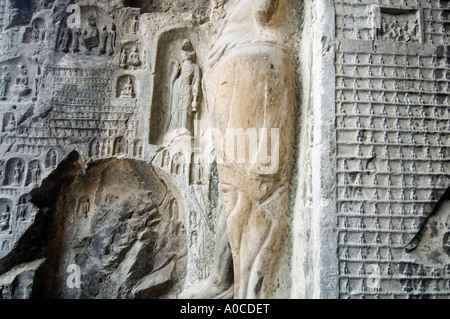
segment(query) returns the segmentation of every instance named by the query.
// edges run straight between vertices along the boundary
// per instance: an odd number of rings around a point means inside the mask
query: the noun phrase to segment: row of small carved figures
[[[53,96],[52,99],[52,104],[60,104],[81,105],[88,105],[95,106],[99,107],[105,104],[105,99],[104,97],[96,99],[92,98],[67,97]]]
[[[368,80],[380,80],[379,88],[385,91],[385,81],[394,81],[394,90],[400,90],[396,81],[403,81],[407,80],[410,82],[417,83],[417,89],[424,92],[423,83],[430,83],[431,87],[430,93],[439,92],[438,83],[448,85],[450,77],[450,70],[448,69],[443,70],[433,69],[425,70],[424,68],[412,67],[395,67],[373,66],[357,66],[359,65],[350,66],[338,65],[336,76],[341,77],[340,85],[344,88],[347,88],[342,79],[347,78],[354,80],[352,88],[356,89],[359,88],[359,81],[363,80],[368,81],[369,85],[368,88],[372,88],[370,86],[371,82]],[[424,76],[424,71],[429,71],[427,77]],[[447,86],[444,86],[442,90],[446,90]],[[437,76],[437,73],[441,73],[440,77]],[[385,72],[389,70],[389,74]]]
[[[53,91],[54,95],[53,94],[52,102],[57,102],[61,99],[58,99],[62,97],[67,97],[74,98],[78,99],[103,101],[105,96],[105,93],[102,89],[94,91],[94,88],[93,90],[87,91],[81,91],[59,90],[55,90]]]
[[[440,23],[445,23],[449,22],[448,16],[446,20],[445,15],[447,15],[450,8],[430,7],[425,7],[417,5],[421,9],[423,13],[421,21],[422,21],[423,25],[433,23],[437,24]],[[382,12],[381,21],[381,33],[385,35],[388,30],[394,29],[398,33],[400,28],[402,32],[408,32],[412,33],[412,29],[416,28],[415,32],[419,31],[416,29],[419,27],[417,17],[412,18],[412,16],[408,17],[408,25],[405,29],[405,23],[401,26],[397,20],[390,21],[390,23],[387,23],[386,18]],[[359,14],[361,15],[354,14],[355,12],[354,5],[350,5],[352,9],[346,8],[344,3],[344,7],[336,8],[337,25],[339,23],[344,23],[342,18],[346,18],[350,19],[349,23],[356,23],[357,20],[362,20],[367,21],[368,17],[369,18],[368,14]],[[409,10],[420,9],[418,8],[410,8]],[[434,30],[433,26],[430,30]],[[439,0],[434,2],[440,2]],[[338,3],[343,3],[341,2],[335,2]],[[374,4],[372,3],[366,3],[369,4]],[[409,11],[410,13],[414,11]],[[369,17],[371,18],[374,16]]]
[[[97,80],[100,83],[108,83],[110,79],[112,72],[108,69],[93,69],[71,68],[59,68],[53,68],[53,79],[54,83],[60,83],[75,84],[79,83],[94,84]],[[89,82],[93,80],[95,82]]]
[[[34,210],[34,206],[32,204],[25,202],[20,202],[16,205],[16,209],[12,209],[9,204],[6,204],[3,210],[0,214],[0,231],[5,231],[9,229],[10,229],[11,223],[11,218],[17,218],[18,221],[25,221],[26,219],[27,214],[29,214]]]
[[[391,298],[408,297],[429,297],[438,295],[444,297],[450,295],[450,280],[445,281],[445,280],[434,279],[431,284],[431,287],[427,287],[423,280],[418,280],[417,283],[413,283],[412,280],[405,280],[401,278],[393,278],[388,281],[389,287],[386,292],[382,293],[382,286],[375,287],[371,285],[369,287],[365,279],[361,279],[354,289],[350,287],[349,279],[343,279],[344,281],[341,287],[340,293],[346,295],[353,295],[360,296],[360,298],[365,298],[368,296],[373,295],[378,298],[380,293]],[[402,291],[392,291],[392,280],[399,280],[402,287]],[[440,280],[444,282],[444,291],[441,292],[442,289],[439,284]],[[368,278],[367,280],[373,281],[373,278]],[[369,292],[373,290],[373,294]],[[341,295],[341,299],[345,297]]]
[[[104,26],[101,31],[98,30],[95,16],[91,15],[88,20],[90,25],[86,29],[76,28],[73,30],[66,25],[61,30],[58,42],[58,46],[60,51],[67,53],[70,51],[73,53],[81,52],[80,45],[82,43],[87,52],[93,52],[93,49],[97,48],[97,53],[100,55],[107,54],[114,55],[115,50],[117,35],[116,27],[114,23],[110,25],[110,30],[109,32],[107,26]]]
[[[336,65],[343,66],[373,66],[380,67],[384,66],[392,68],[408,68],[417,69],[417,68],[425,70],[429,69],[434,70],[445,70],[450,68],[449,56],[445,55],[444,56],[426,55],[398,54],[352,53],[340,53],[336,59]],[[390,62],[386,62],[388,55]],[[363,55],[365,60],[363,62],[362,60]],[[414,63],[410,60],[415,60],[415,63]],[[425,60],[429,60],[426,63]]]
[[[74,143],[73,138],[90,138],[88,139],[98,138],[103,140],[114,139],[119,136],[123,136],[130,140],[133,138],[134,131],[128,130],[125,135],[123,130],[105,130],[102,132],[92,129],[91,131],[85,130],[77,130],[69,129],[66,131],[62,130],[57,136],[54,134],[48,137],[41,137],[36,139],[24,137],[17,136],[3,140],[5,141],[0,140],[0,145],[4,145],[15,146],[17,150],[27,150],[34,153],[46,150],[50,147],[58,147],[72,144]],[[82,140],[78,142],[82,145]],[[50,142],[47,140],[49,139],[53,140]],[[85,132],[85,134],[81,133]]]
[[[393,261],[397,259],[394,256],[393,251],[400,252],[404,251],[404,247],[395,248],[393,247],[383,248],[385,251],[382,255],[382,248],[379,247],[373,247],[371,248],[363,246],[358,249],[346,246],[345,246],[339,250],[343,250],[339,257],[340,261],[365,262],[370,262],[368,263],[383,261]],[[356,255],[351,254],[349,248],[352,248],[352,251],[357,250]],[[371,256],[371,249],[373,249],[373,255]]]
[[[376,39],[377,40],[390,40],[410,42],[413,41],[419,41],[419,37],[420,33],[418,29],[419,27],[417,20],[414,22],[403,26],[403,28],[394,22],[392,22],[390,26],[386,26],[386,28],[380,28],[375,36],[369,37],[370,40]],[[430,36],[439,36],[444,37],[448,35],[446,28],[446,24],[450,22],[450,20],[428,20],[424,19],[423,22],[425,28],[423,33]],[[361,31],[371,31],[376,30],[369,26],[362,26],[354,27],[355,21],[359,19],[367,19],[367,16],[346,16],[351,18],[351,21],[345,22],[345,15],[340,17],[344,17],[343,21],[339,21],[339,14],[336,19],[338,27],[337,30],[352,30],[357,32],[357,39],[361,39]],[[432,43],[434,39],[430,39]]]
[[[54,76],[53,79],[53,84],[55,88],[59,88],[67,90],[76,89],[81,86],[85,86],[95,91],[104,89],[104,86],[110,83],[111,77],[106,78],[102,77],[76,77],[78,76],[70,77],[58,77]]]
[[[429,195],[424,198],[413,197],[407,198],[403,192],[401,192],[396,196],[393,195],[392,188],[387,188],[385,193],[383,197],[379,194],[377,187],[375,190],[370,200],[375,201],[375,200],[381,203],[386,203],[390,202],[394,203],[398,202],[403,203],[409,202],[418,203],[427,203],[431,201],[430,197],[434,194],[434,190],[427,191]],[[364,196],[358,194],[358,192],[362,192],[361,188],[356,188],[351,197],[349,187],[339,187],[343,189],[339,195],[339,199],[348,201],[354,198],[364,198]],[[363,214],[363,212],[360,213]]]
[[[396,107],[394,115],[399,116],[398,108],[402,106],[421,108],[428,108],[439,107],[446,113],[448,118],[448,112],[447,108],[450,103],[450,96],[445,92],[430,92],[424,93],[421,91],[414,91],[417,92],[412,94],[411,89],[405,90],[380,90],[371,88],[347,89],[338,88],[336,92],[336,101],[339,106],[344,104],[363,105],[369,105],[371,113],[374,113],[373,109],[374,107],[383,109],[388,106]],[[362,100],[359,94],[364,93],[365,96]],[[414,116],[409,111],[405,116]],[[378,97],[375,99],[373,93],[377,93]],[[387,94],[392,96],[388,98]],[[422,116],[423,112],[418,115]]]
[[[67,116],[74,116],[80,118],[90,117],[94,117],[98,115],[113,113],[116,114],[136,114],[137,110],[137,106],[128,104],[122,105],[111,105],[107,104],[98,107],[94,106],[90,106],[66,105],[52,105],[53,109],[51,115],[56,118],[61,117],[67,118]]]
[[[102,150],[98,152],[92,150],[88,157],[97,158],[108,158],[121,155],[129,157],[141,158],[143,153],[142,150],[142,145],[135,143],[134,147],[122,151]],[[17,145],[16,149],[18,153],[25,154],[29,154],[40,155],[42,150],[48,148],[44,146],[24,145]]]
[[[372,199],[350,200],[352,199],[338,199],[338,217],[355,218],[366,217],[375,218],[413,218],[424,217],[427,211],[432,211],[438,200],[433,200],[420,203],[414,201],[408,204],[403,201],[400,201],[396,203],[392,203],[388,201],[376,201]]]
[[[360,263],[358,271],[354,275],[353,279],[362,279],[368,275],[380,279],[395,280],[407,278],[421,280],[450,280],[450,274],[448,270],[435,268],[433,267],[429,269],[421,264],[399,263],[394,266],[390,263],[386,263],[385,266],[376,263],[372,264]],[[351,270],[348,265],[354,265],[354,262],[345,262],[340,262],[341,273],[340,271],[341,278],[348,278],[352,277]]]
[[[430,145],[429,136],[432,135],[436,135],[436,146],[442,146],[442,139],[446,140],[446,135],[450,134],[450,121],[448,120],[439,121],[435,120],[427,121],[423,119],[417,124],[413,123],[411,118],[409,118],[410,122],[406,125],[401,125],[394,119],[392,127],[387,123],[386,118],[382,118],[382,122],[380,126],[375,126],[372,117],[368,118],[368,123],[362,123],[359,119],[361,117],[355,117],[353,122],[351,118],[345,116],[339,116],[337,120],[337,128],[339,132],[347,132],[356,131],[356,136],[355,141],[362,144],[362,129],[367,133],[370,132],[370,142],[374,142],[373,137],[373,133],[380,132],[384,134],[382,142],[399,144],[406,143],[403,139],[402,135],[409,135],[410,145],[418,145],[416,138],[421,137],[423,141],[423,145]],[[388,133],[396,134],[394,135],[395,141],[388,138]],[[447,124],[449,130],[445,130],[442,126],[442,124]],[[340,143],[344,143],[348,142],[352,143],[353,139],[351,140],[337,142]],[[430,128],[428,124],[434,124],[434,130]]]
[[[450,82],[447,80],[424,80],[420,79],[416,80],[395,79],[390,79],[378,77],[366,78],[347,76],[343,75],[338,77],[336,91],[337,95],[341,95],[345,92],[354,95],[356,100],[358,98],[357,94],[364,92],[370,96],[366,98],[370,98],[374,93],[378,93],[383,102],[388,102],[386,94],[390,94],[397,98],[401,93],[405,98],[403,103],[410,104],[414,103],[412,97],[415,96],[415,103],[424,104],[447,104],[450,91]],[[351,87],[347,87],[346,81],[347,79],[352,81]],[[429,85],[426,91],[423,85],[427,81]],[[374,87],[373,79],[378,82],[378,87]],[[386,88],[386,82],[390,82],[390,88]],[[397,84],[401,81],[402,87]],[[440,102],[436,99],[439,97]]]
[[[428,204],[435,203],[434,195],[435,191],[429,191],[429,198],[423,199],[402,199],[401,195],[396,198],[392,195],[392,192],[387,194],[383,200],[379,196],[375,198],[375,196],[370,197],[364,195],[361,187],[348,186],[346,187],[338,187],[343,190],[338,193],[337,201],[342,202],[348,203],[353,202],[356,204],[360,201],[360,207],[355,207],[348,213],[357,213],[361,215],[365,215],[367,210],[363,204],[364,200],[368,204],[376,203],[381,204],[409,204],[424,205]],[[416,215],[418,214],[418,209],[413,207],[410,211],[411,214]],[[377,190],[377,188],[370,187],[369,190]],[[347,212],[347,210],[343,210],[342,212]],[[390,188],[386,188],[389,190]]]
[[[417,156],[418,147],[411,148],[400,145],[397,149],[396,157],[392,156],[388,146],[384,145],[384,155],[376,154],[372,145],[366,156],[364,156],[360,147],[357,151],[359,156],[351,158],[342,154],[338,151],[337,161],[342,160],[341,170],[337,164],[336,171],[337,174],[344,173],[353,173],[362,172],[366,173],[375,171],[373,169],[369,169],[369,164],[374,164],[371,166],[376,167],[374,160],[376,157],[378,163],[384,162],[385,166],[390,166],[391,163],[395,163],[401,165],[408,162],[412,165],[416,165],[418,163],[427,164],[433,162],[439,165],[443,165],[446,161],[448,163],[444,156],[443,151],[438,153],[438,157],[436,158],[431,156],[430,150],[429,146],[422,147],[422,157]],[[407,158],[404,153],[405,148],[409,150],[411,155]],[[390,167],[386,167],[386,172],[390,173],[392,168]],[[436,149],[441,150],[441,147]]]
[[[353,200],[353,201],[365,199],[368,203],[390,204],[388,203],[406,203],[425,204],[435,202],[435,194],[438,189],[436,188],[427,188],[426,196],[422,196],[418,197],[417,192],[412,191],[408,199],[403,191],[398,191],[402,189],[398,187],[386,187],[382,188],[377,185],[351,184],[353,185],[339,185],[338,200],[347,202]],[[354,210],[360,214],[365,214],[366,210],[362,202],[360,206]],[[371,196],[364,196],[363,189],[373,192]],[[383,191],[383,195],[379,194],[382,189]],[[421,195],[424,191],[422,188]],[[394,190],[396,195],[394,197]]]
[[[120,120],[137,120],[138,118],[137,109],[123,108],[121,111],[119,106],[117,111],[114,107],[110,107],[110,110],[94,111],[88,109],[86,112],[80,111],[71,112],[64,110],[54,110],[50,115],[50,119],[53,121],[61,121],[59,120],[68,121],[97,121]]]
[[[363,117],[369,117],[378,118],[383,117],[397,121],[402,119],[417,118],[421,119],[426,118],[429,120],[439,120],[441,121],[450,119],[450,114],[448,105],[450,104],[442,105],[436,103],[427,105],[421,104],[417,105],[413,105],[406,103],[393,103],[389,104],[385,103],[359,102],[346,102],[338,101],[336,109],[336,116]],[[352,108],[351,112],[347,109],[350,107]],[[365,109],[365,111],[361,113],[361,109]],[[402,108],[403,112],[399,112]]]
[[[362,176],[376,171],[362,170],[364,171],[355,171],[347,173],[338,173],[341,177],[337,186],[337,187],[342,188],[350,186],[358,187],[361,186],[365,186],[371,189],[375,189],[374,198],[378,196],[378,190],[386,189],[401,190],[403,195],[400,195],[400,199],[404,200],[404,188],[406,183],[403,175],[400,175],[401,179],[401,185],[394,186],[391,177],[392,172],[387,170],[384,173],[378,170],[376,175],[373,176],[369,186],[367,179],[363,178]],[[414,189],[418,187],[422,190],[427,190],[429,191],[438,190],[442,188],[433,181],[432,176],[425,174],[420,177],[428,177],[429,179],[428,185],[424,185],[426,182],[421,181],[419,186],[415,183],[415,178],[414,171],[407,170],[407,174],[412,177],[411,181],[408,183],[411,188],[411,193],[410,200],[417,200],[417,196]],[[380,176],[384,174],[386,176],[386,180],[381,184],[377,176]],[[349,176],[354,176],[352,182],[349,181]],[[416,170],[412,163],[410,169]],[[446,171],[441,171],[443,175]]]
[[[345,26],[358,24],[363,26],[360,27],[363,29],[378,29],[378,35],[382,38],[388,34],[393,37],[401,35],[403,33],[407,33],[407,35],[417,35],[420,27],[417,18],[410,16],[407,21],[403,21],[403,25],[400,25],[398,20],[392,20],[388,22],[382,13],[381,27],[377,28],[373,28],[373,24],[362,24],[370,19],[367,14],[357,14],[352,5],[352,10],[342,8],[336,9],[336,24],[339,29],[345,28],[346,29],[350,28]],[[441,25],[450,22],[445,16],[448,12],[448,9],[440,9],[436,8],[432,9],[423,9],[423,15],[421,19],[421,24],[429,28],[425,30],[431,32],[435,31],[435,25]]]
[[[42,165],[38,162],[34,161],[26,166],[19,161],[18,161],[12,169],[6,173],[3,171],[0,172],[0,186],[23,186],[26,182],[27,185],[34,184],[38,184],[41,178],[43,172]]]
[[[347,146],[353,149],[356,147],[354,158],[362,160],[367,159],[371,160],[377,157],[377,160],[383,160],[429,162],[439,162],[448,161],[445,155],[444,151],[445,145],[444,147],[439,139],[435,145],[431,145],[429,141],[425,140],[423,144],[420,144],[415,141],[405,142],[398,134],[399,132],[394,136],[395,140],[388,138],[386,134],[382,140],[374,141],[372,135],[365,141],[360,130],[358,130],[356,137],[354,140],[337,141],[337,145],[343,147]],[[348,151],[346,152],[338,150],[338,157],[340,158],[344,157],[349,158]],[[385,146],[384,150],[376,152],[375,150],[375,146]],[[396,155],[392,155],[389,149],[397,149]],[[361,146],[369,147],[368,152],[366,149],[363,153]],[[416,155],[421,148],[423,156]]]
[[[60,51],[67,53],[71,51],[73,53],[81,53],[80,44],[82,44],[87,52],[93,52],[99,55],[112,55],[116,52],[117,40],[117,34],[116,25],[112,23],[108,32],[108,26],[104,26],[101,31],[98,30],[96,24],[95,17],[91,16],[89,19],[89,26],[83,31],[79,28],[72,30],[68,27],[64,27],[61,32],[58,44]],[[134,46],[129,54],[123,47],[120,54],[120,68],[131,67],[139,67],[141,63],[137,46]],[[138,18],[135,14],[133,22],[133,34],[137,33]]]
[[[410,160],[446,160],[448,160],[444,152],[448,146],[443,146],[441,133],[433,134],[437,135],[434,145],[431,145],[428,136],[433,133],[421,132],[404,131],[405,135],[409,135],[409,141],[404,140],[399,130],[393,130],[390,132],[395,134],[389,138],[386,130],[379,131],[383,134],[381,141],[380,139],[374,140],[373,131],[366,131],[365,134],[370,133],[364,141],[362,127],[356,129],[356,136],[351,139],[348,138],[344,141],[338,140],[336,144],[343,147],[348,146],[350,148],[354,149],[355,155],[351,157],[363,159],[367,158],[369,159],[373,158],[377,155],[375,151],[375,146],[385,146],[383,153],[383,159],[395,159],[390,155],[389,148],[397,148],[398,150],[396,159],[400,160],[407,159],[404,155],[403,150],[405,149],[411,152]],[[417,157],[415,153],[419,147],[424,150],[425,157],[421,158]],[[350,157],[348,151],[344,153],[338,152],[338,157]],[[362,152],[362,146],[369,147],[368,154],[366,151]],[[421,137],[423,141],[422,143],[417,142],[417,137]],[[435,156],[430,153],[432,147],[435,151]],[[351,131],[355,131],[353,128]]]
[[[375,126],[373,116],[367,117],[367,121],[361,121],[361,116],[357,116],[337,115],[337,129],[340,131],[359,131],[363,129],[367,131],[376,132],[384,132],[385,137],[383,142],[388,142],[387,135],[389,133],[395,133],[397,141],[394,143],[403,143],[403,139],[400,135],[403,133],[410,136],[410,141],[411,145],[418,144],[415,138],[418,137],[422,137],[425,145],[430,145],[428,137],[433,134],[437,135],[437,145],[441,146],[442,139],[448,135],[450,131],[450,120],[438,120],[434,118],[427,120],[424,118],[403,118],[409,123],[401,125],[399,122],[399,118],[392,118],[394,123],[389,125],[386,117],[377,117],[382,120],[380,125]],[[419,120],[419,123],[413,123],[414,119]],[[434,125],[434,129],[430,129],[429,125]],[[446,128],[443,127],[444,124]],[[357,136],[358,141],[359,136]]]
[[[93,118],[89,119],[52,119],[49,123],[50,128],[55,129],[61,128],[62,129],[75,129],[92,130],[92,131],[104,129],[118,129],[124,126],[128,127],[130,129],[134,129],[137,123],[137,119],[132,119],[124,117],[118,116],[115,118],[111,117],[107,119],[98,119]]]
[[[374,169],[367,168],[345,172],[338,171],[337,174],[343,174],[343,180],[338,186],[346,187],[347,185],[364,186],[371,188],[375,186],[377,187],[380,185],[376,175],[380,176],[384,175],[389,177],[389,176],[394,173],[401,176],[415,176],[431,178],[439,178],[446,177],[446,170],[443,163],[440,161],[436,161],[437,167],[433,167],[432,163],[428,160],[417,161],[409,159],[407,160],[386,158],[379,161],[377,163],[367,162],[367,165],[372,165]],[[362,178],[363,174],[372,174],[373,176],[371,184],[367,186],[367,180]],[[352,184],[349,183],[347,177],[348,174],[356,176]],[[385,185],[390,187],[393,185],[389,178]],[[423,166],[417,168],[417,163],[419,163],[422,162]],[[405,184],[404,179],[401,184]],[[416,182],[412,181],[410,182],[413,184]],[[373,161],[370,157],[369,161]],[[443,181],[440,182],[438,188]]]
[[[444,5],[441,1],[425,0],[378,0],[376,4],[382,5],[386,5],[393,6],[393,5],[405,7],[411,6],[416,7],[426,8],[445,9],[450,9],[450,4]],[[352,5],[359,4],[373,4],[373,0],[334,0],[335,3]]]
[[[45,131],[41,131],[39,135],[44,137],[51,136],[48,132],[53,132],[55,128],[74,129],[93,130],[105,128],[110,128],[118,130],[121,127],[126,124],[130,127],[135,126],[138,121],[138,117],[137,113],[132,114],[128,113],[105,113],[101,114],[87,115],[84,117],[80,117],[69,115],[65,118],[63,114],[58,114],[58,116],[53,115],[49,118],[48,125]],[[36,129],[19,126],[23,128],[22,135]]]
[[[370,216],[360,216],[360,214],[356,217],[351,217],[347,215],[340,215],[339,218],[343,220],[339,225],[340,232],[341,230],[358,232],[362,230],[374,232],[376,233],[373,240],[373,245],[378,245],[382,243],[378,233],[389,233],[395,230],[408,234],[415,234],[419,226],[418,219],[422,219],[423,217],[399,215],[400,216],[386,215],[380,215],[372,213]],[[386,243],[389,247],[393,243],[390,233],[386,239]],[[358,243],[361,244],[366,244],[366,240],[360,237]],[[380,220],[386,220],[383,229],[380,223]],[[342,243],[348,243],[348,238],[346,237],[342,239]],[[412,222],[407,226],[404,222],[409,219]],[[393,220],[398,220],[397,226],[394,226]],[[371,221],[371,225],[369,228],[366,223]],[[357,222],[351,223],[352,219],[357,219]]]

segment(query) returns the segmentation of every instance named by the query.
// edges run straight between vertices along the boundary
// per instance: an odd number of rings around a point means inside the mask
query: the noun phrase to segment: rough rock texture
[[[450,130],[449,1],[403,0],[175,0],[0,0],[0,287],[4,298],[446,298],[450,295],[448,191],[450,171],[448,153]]]
[[[85,172],[79,171],[74,181],[65,187],[60,188],[54,204],[55,209],[50,227],[51,236],[45,253],[48,257],[40,270],[40,276],[37,280],[42,283],[42,295],[48,297],[69,298],[143,298],[158,297],[166,294],[170,296],[180,292],[183,280],[186,275],[186,233],[182,206],[177,209],[173,208],[177,199],[160,177],[145,163],[126,160],[106,160],[90,165]],[[80,291],[67,289],[67,269],[70,264],[78,265],[82,270]]]

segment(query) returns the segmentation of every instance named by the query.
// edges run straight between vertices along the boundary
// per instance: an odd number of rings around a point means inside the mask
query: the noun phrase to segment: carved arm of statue
[[[270,23],[271,20],[276,11],[278,6],[279,0],[252,0],[253,7],[256,20],[262,25],[264,26]]]

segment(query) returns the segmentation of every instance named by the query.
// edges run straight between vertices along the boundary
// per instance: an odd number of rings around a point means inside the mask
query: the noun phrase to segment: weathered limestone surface
[[[449,164],[448,151],[450,129],[449,2],[417,0],[200,0],[190,1],[100,0],[0,0],[0,286],[2,298],[449,298],[450,292]]]

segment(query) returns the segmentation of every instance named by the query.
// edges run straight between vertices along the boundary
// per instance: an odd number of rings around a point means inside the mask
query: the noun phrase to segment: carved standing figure
[[[20,162],[17,162],[17,163],[13,170],[13,181],[14,185],[20,185],[21,175],[23,171],[23,167]]]
[[[34,42],[39,42],[40,40],[40,31],[38,26],[36,25],[34,25],[32,31],[32,37]]]
[[[69,48],[71,37],[71,32],[70,28],[66,26],[63,30],[62,33],[60,41],[60,45],[61,51],[65,52],[65,53],[69,52]]]
[[[109,49],[108,51],[109,55],[113,55],[115,51],[116,42],[117,36],[116,25],[113,23],[111,26],[111,30],[109,36]]]
[[[55,150],[53,150],[49,153],[49,157],[48,164],[49,162],[49,167],[56,167],[57,161],[57,154]]]
[[[34,93],[33,100],[37,100],[42,82],[43,78],[43,75],[40,67],[38,67],[37,72],[37,74],[34,80]]]
[[[0,230],[3,230],[1,231],[8,229],[9,225],[10,217],[10,208],[7,204],[4,210],[0,215]]]
[[[9,72],[8,73],[6,66],[3,70],[3,72],[0,83],[0,100],[6,100],[6,95],[8,86],[11,81],[11,78]]]
[[[107,30],[107,29],[106,25],[100,33],[99,48],[99,54],[101,55],[106,53],[107,46],[107,42],[109,34]]]
[[[212,125],[220,132],[223,137],[234,130],[267,130],[271,132],[271,162],[279,160],[277,170],[266,171],[263,159],[253,162],[247,159],[243,163],[230,157],[221,139],[215,139],[216,155],[226,160],[217,165],[227,220],[227,224],[234,267],[234,298],[286,298],[289,294],[287,285],[288,257],[286,238],[288,230],[287,217],[289,197],[289,184],[291,173],[294,137],[294,126],[296,99],[295,94],[295,67],[290,50],[281,43],[279,34],[282,29],[289,0],[242,0],[237,2],[225,19],[225,25],[221,30],[210,55],[209,66],[205,81],[207,102]],[[256,144],[258,156],[264,154],[267,147],[267,139],[263,139]],[[212,296],[213,289],[209,288],[197,290],[196,295]],[[277,140],[271,129],[281,129]],[[248,154],[250,158],[256,154]]]
[[[23,202],[19,204],[17,208],[18,214],[18,220],[21,221],[25,220],[25,218],[27,211],[28,206],[27,205],[25,200],[23,200]]]
[[[100,144],[98,140],[96,139],[94,139],[91,143],[90,152],[90,156],[95,157],[99,157],[100,155]]]
[[[121,54],[120,56],[119,67],[121,68],[125,68],[127,66],[128,58],[128,54],[125,48],[122,48]]]
[[[41,176],[41,171],[40,166],[37,162],[34,167],[33,167],[31,172],[32,182],[34,184],[38,184]]]
[[[131,30],[132,34],[137,34],[137,33],[139,29],[139,17],[138,15],[134,15],[133,18],[131,26]]]
[[[72,48],[72,52],[75,53],[79,52],[80,51],[79,47],[79,43],[81,34],[81,30],[80,28],[76,28],[73,35]]]
[[[201,78],[199,66],[195,63],[196,54],[190,40],[184,40],[182,47],[183,60],[182,64],[176,64],[171,80],[172,94],[170,106],[170,113],[168,121],[168,127],[166,132],[170,132],[176,129],[187,129],[191,135],[193,130],[192,127],[193,123],[192,119],[193,113],[197,112],[200,89]]]

